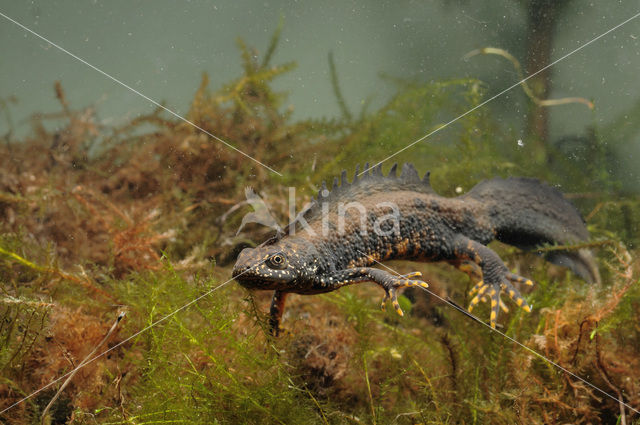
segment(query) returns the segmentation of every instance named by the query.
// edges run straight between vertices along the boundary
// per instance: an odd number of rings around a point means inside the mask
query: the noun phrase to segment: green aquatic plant
[[[469,303],[470,280],[446,265],[417,265],[429,283],[431,294],[416,288],[399,297],[405,318],[378,309],[380,289],[368,284],[316,297],[293,296],[288,310],[290,330],[276,340],[269,335],[265,315],[271,294],[249,293],[228,279],[236,249],[263,241],[265,232],[253,227],[234,239],[240,216],[224,215],[243,198],[245,185],[267,194],[277,217],[287,217],[287,185],[296,185],[303,195],[311,195],[322,181],[365,162],[378,161],[428,134],[433,134],[387,162],[413,161],[423,173],[430,169],[435,190],[450,197],[466,191],[481,178],[523,174],[572,188],[570,195],[585,213],[602,267],[603,287],[589,286],[561,268],[548,265],[536,256],[496,243],[494,247],[514,273],[526,272],[537,284],[525,294],[534,312],[510,311],[499,330],[631,404],[638,407],[638,305],[637,198],[618,196],[619,182],[605,172],[608,164],[600,131],[594,131],[594,146],[577,166],[562,156],[562,148],[546,152],[556,161],[544,166],[532,160],[533,147],[502,130],[488,111],[480,108],[443,129],[445,123],[487,100],[483,83],[473,79],[427,82],[384,78],[397,93],[376,111],[349,112],[340,92],[338,66],[330,59],[330,74],[343,117],[295,121],[270,84],[294,65],[271,65],[281,30],[276,31],[262,59],[241,41],[242,74],[220,90],[210,90],[206,74],[194,97],[188,118],[284,173],[275,179],[199,132],[156,111],[116,129],[103,129],[77,121],[60,85],[55,86],[72,155],[62,155],[45,125],[26,143],[0,146],[0,314],[0,408],[4,409],[75,368],[105,336],[118,310],[128,312],[106,345],[112,350],[80,369],[51,409],[53,421],[76,423],[135,424],[168,423],[312,423],[324,424],[385,423],[615,423],[621,416],[620,405],[456,309]],[[36,422],[62,382],[0,414],[2,422],[18,424]],[[94,155],[85,155],[81,134],[101,142]],[[391,263],[400,274],[415,270],[416,264]]]

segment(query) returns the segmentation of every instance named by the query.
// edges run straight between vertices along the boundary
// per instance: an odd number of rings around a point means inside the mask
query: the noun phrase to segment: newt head
[[[254,248],[246,248],[240,252],[233,269],[232,276],[243,286],[249,289],[276,290],[284,290],[293,289],[303,281],[305,276],[314,275],[317,268],[315,261],[315,248],[308,242],[298,238],[286,238],[270,245],[265,245]]]

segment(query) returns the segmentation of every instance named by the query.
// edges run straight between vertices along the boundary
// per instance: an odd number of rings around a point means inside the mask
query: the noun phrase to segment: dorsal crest
[[[329,208],[340,202],[351,202],[376,193],[400,190],[414,191],[424,193],[435,193],[430,185],[429,172],[421,179],[415,167],[409,163],[404,163],[398,176],[398,167],[395,163],[390,169],[387,175],[383,174],[381,162],[371,168],[366,162],[361,173],[359,165],[357,165],[352,180],[348,180],[346,169],[342,172],[339,180],[335,177],[330,190],[324,180],[320,189],[317,194],[297,216],[295,220],[287,226],[283,234],[289,233],[291,226],[295,226],[302,218],[309,221],[321,214],[323,204],[328,204]]]

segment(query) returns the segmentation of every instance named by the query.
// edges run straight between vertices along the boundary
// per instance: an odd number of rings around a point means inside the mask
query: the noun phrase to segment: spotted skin
[[[281,329],[279,325],[282,315],[284,311],[285,301],[289,293],[278,290],[274,292],[270,309],[270,319],[269,323],[271,331],[275,336],[279,336]]]
[[[500,296],[505,293],[516,305],[530,312],[531,307],[518,290],[517,285],[533,285],[532,280],[510,272],[498,255],[485,245],[495,239],[522,247],[545,243],[567,243],[585,240],[588,235],[579,214],[555,189],[531,179],[498,179],[482,182],[467,194],[456,198],[445,198],[436,194],[428,183],[428,175],[421,180],[412,164],[405,164],[399,177],[394,166],[386,177],[379,167],[350,183],[343,172],[341,185],[335,180],[333,190],[322,189],[309,209],[302,212],[287,233],[256,248],[247,248],[240,252],[232,274],[240,284],[249,289],[274,290],[270,323],[273,333],[278,335],[287,293],[308,295],[330,292],[347,285],[368,281],[376,282],[384,291],[382,309],[389,300],[397,313],[403,315],[397,299],[398,290],[407,287],[427,287],[419,272],[399,276],[373,266],[381,262],[397,259],[417,261],[445,261],[470,275],[475,284],[471,291],[470,311],[483,300],[490,304],[490,325],[495,328],[500,311],[510,311]],[[586,279],[593,281],[599,278],[595,265],[585,252],[578,255],[563,257],[564,263]]]

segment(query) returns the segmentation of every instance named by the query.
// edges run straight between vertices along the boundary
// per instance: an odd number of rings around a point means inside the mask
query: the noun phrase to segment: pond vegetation
[[[420,82],[383,77],[383,83],[396,86],[396,94],[378,110],[350,111],[341,99],[339,71],[329,58],[335,92],[343,112],[341,119],[294,120],[283,102],[285,95],[272,90],[272,79],[283,78],[296,64],[273,65],[272,60],[279,32],[263,56],[239,41],[245,72],[218,91],[210,88],[205,74],[186,118],[283,174],[281,178],[159,109],[115,129],[100,126],[91,108],[76,109],[67,102],[62,85],[54,86],[61,110],[32,116],[32,135],[15,141],[9,131],[0,147],[0,408],[4,409],[73,369],[96,347],[121,311],[126,314],[101,351],[113,349],[80,369],[46,415],[49,423],[157,424],[162,423],[316,423],[320,424],[533,423],[620,423],[621,418],[639,421],[637,414],[426,293],[408,289],[401,298],[405,318],[379,310],[380,289],[366,283],[314,297],[291,296],[287,316],[288,333],[276,339],[268,335],[266,314],[271,293],[250,293],[228,279],[237,249],[263,242],[269,229],[251,226],[234,236],[248,205],[228,215],[229,209],[244,200],[244,188],[251,185],[268,203],[282,224],[287,221],[287,186],[298,187],[300,207],[322,183],[364,162],[380,160],[487,99],[484,82],[472,79]],[[516,138],[496,123],[487,108],[480,108],[387,162],[413,162],[422,173],[430,170],[435,191],[453,197],[486,177],[516,175],[536,177],[560,187],[585,216],[604,280],[602,286],[591,286],[565,270],[507,245],[492,245],[511,268],[533,278],[537,284],[525,295],[534,308],[531,315],[516,309],[503,317],[501,331],[632,406],[640,407],[640,269],[638,258],[640,198],[622,191],[603,128],[594,126],[589,136],[554,145],[533,135],[513,148]],[[422,270],[434,293],[466,307],[471,280],[447,265],[392,263],[400,272]],[[58,382],[0,415],[5,424],[36,423],[63,381]],[[640,113],[635,109],[628,121],[640,122]],[[202,295],[208,294],[174,314],[170,314]]]

